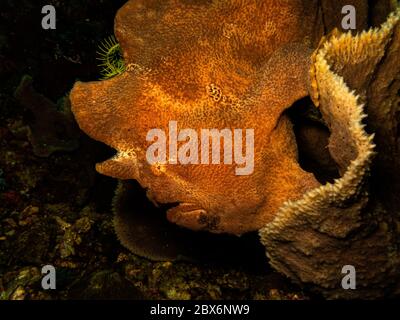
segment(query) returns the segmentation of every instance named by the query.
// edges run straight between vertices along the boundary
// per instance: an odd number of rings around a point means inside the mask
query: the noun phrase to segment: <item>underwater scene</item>
[[[241,301],[260,300],[310,300],[395,299],[400,297],[400,3],[395,0],[106,0],[0,0],[0,300],[204,300],[235,301],[237,309],[206,309],[211,314],[249,313]],[[180,309],[165,309],[157,304],[150,314],[183,316]]]

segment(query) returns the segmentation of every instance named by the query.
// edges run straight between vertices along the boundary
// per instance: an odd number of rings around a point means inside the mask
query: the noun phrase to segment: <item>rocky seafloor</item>
[[[113,228],[112,200],[118,181],[95,173],[95,163],[106,159],[112,154],[112,150],[92,140],[76,129],[68,111],[68,104],[65,99],[76,80],[88,81],[100,79],[96,52],[101,41],[112,34],[115,12],[125,1],[98,0],[78,1],[47,1],[57,7],[57,30],[41,30],[41,7],[39,2],[3,0],[0,15],[0,254],[0,299],[302,299],[309,299],[309,294],[303,292],[269,267],[262,248],[254,234],[244,238],[243,242],[226,240],[214,250],[224,250],[198,262],[155,262],[132,254],[119,243]],[[57,270],[57,290],[43,290],[41,286],[41,267],[52,264]],[[143,201],[144,194],[137,185],[138,201]]]

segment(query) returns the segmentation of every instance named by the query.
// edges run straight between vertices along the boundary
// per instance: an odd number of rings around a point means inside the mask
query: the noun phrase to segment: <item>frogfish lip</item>
[[[187,213],[191,212],[195,210],[199,210],[199,206],[195,204],[192,203],[178,202],[174,204],[176,205],[170,206],[170,207],[167,211],[168,214],[171,215],[178,213]]]
[[[160,208],[162,211],[166,212],[166,217],[169,222],[194,230],[201,229],[198,222],[202,214],[207,212],[201,208],[197,204],[178,201],[172,202],[160,203],[152,199],[152,201],[156,207]]]
[[[190,203],[180,203],[179,205],[172,208],[167,211],[167,219],[171,222],[189,229],[197,231],[204,230],[208,229],[209,220],[207,217],[207,212],[203,209],[202,209],[197,205]],[[209,229],[210,231],[213,229]]]

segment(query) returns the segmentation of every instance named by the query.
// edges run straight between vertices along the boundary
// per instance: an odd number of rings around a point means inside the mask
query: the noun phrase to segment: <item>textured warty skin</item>
[[[176,224],[195,230],[239,234],[260,229],[274,214],[285,200],[298,198],[307,190],[318,185],[313,175],[302,170],[297,162],[297,149],[291,123],[283,112],[295,102],[308,94],[308,72],[311,61],[312,42],[317,43],[322,33],[313,25],[319,14],[312,2],[298,1],[248,1],[222,1],[211,5],[207,2],[193,4],[183,1],[129,1],[116,15],[115,32],[122,48],[128,71],[107,81],[76,84],[71,94],[72,109],[81,128],[93,138],[104,142],[117,150],[117,156],[97,166],[97,171],[121,179],[136,179],[148,192],[148,196],[157,203],[180,203],[168,211],[168,219]],[[176,121],[179,129],[192,128],[198,131],[203,128],[254,129],[254,172],[250,175],[237,176],[235,172],[236,165],[192,165],[166,164],[159,167],[148,163],[145,156],[150,143],[145,138],[150,129],[159,128],[167,132],[170,120]]]

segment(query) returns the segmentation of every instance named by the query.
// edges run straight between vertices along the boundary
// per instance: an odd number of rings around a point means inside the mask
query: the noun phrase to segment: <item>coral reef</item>
[[[118,151],[114,157],[95,166],[98,172],[120,179],[136,179],[147,191],[148,197],[155,203],[175,204],[167,212],[167,219],[188,229],[240,235],[258,229],[272,266],[300,283],[311,283],[329,297],[373,297],[396,292],[394,285],[398,282],[398,174],[398,141],[399,85],[398,10],[379,28],[358,34],[350,32],[343,34],[337,29],[342,1],[333,3],[327,1],[257,2],[225,1],[217,2],[149,1],[129,1],[118,13],[115,20],[115,34],[120,44],[127,67],[126,72],[108,81],[85,83],[77,82],[71,92],[72,110],[81,129],[93,138],[109,145]],[[255,172],[248,176],[236,176],[232,165],[182,165],[170,160],[166,163],[150,164],[146,159],[146,151],[149,146],[146,135],[151,128],[158,128],[166,132],[171,119],[182,128],[255,128]],[[305,143],[328,144],[329,156],[310,155],[334,173],[333,160],[341,177],[323,184],[299,165],[296,139],[286,110],[308,94],[321,111],[322,120],[330,132],[311,128],[302,132]],[[374,6],[376,11],[370,16],[368,2],[360,0],[351,2],[357,9],[357,30],[361,31],[384,21],[389,12],[395,9],[396,2],[386,1]],[[135,252],[145,254],[134,236],[135,223],[127,224],[119,220],[124,216],[116,213],[116,230],[123,244]],[[359,291],[344,291],[340,284],[340,267],[346,264],[354,265],[358,271]],[[387,183],[391,191],[384,195],[370,183]],[[368,129],[376,135],[367,134],[363,121],[366,113],[371,115],[367,122]],[[373,163],[376,150],[379,156]]]
[[[398,292],[400,284],[399,229],[399,206],[398,171],[400,166],[398,120],[395,115],[400,111],[400,98],[398,94],[400,87],[400,8],[378,29],[374,29],[353,37],[349,34],[332,34],[315,53],[312,74],[312,92],[331,131],[328,148],[340,168],[341,178],[306,193],[300,200],[286,203],[281,207],[273,222],[267,224],[260,232],[262,241],[266,247],[271,264],[277,269],[294,279],[303,283],[313,283],[329,297],[376,297]],[[353,265],[357,271],[357,290],[342,290],[340,283],[341,277],[339,272],[344,265]],[[367,124],[374,135],[369,135],[365,130]],[[362,122],[368,113],[366,124]],[[384,192],[378,190],[384,185]],[[375,151],[377,155],[373,164]]]
[[[19,2],[4,0],[2,4],[0,34],[0,299],[306,299],[323,295],[330,298],[388,297],[399,293],[399,124],[399,37],[398,14],[387,15],[395,9],[396,1],[338,0],[248,1],[168,0],[130,1],[117,13],[114,30],[118,41],[106,46],[117,54],[109,56],[110,80],[85,83],[99,78],[96,56],[99,43],[111,33],[115,13],[126,0],[47,1],[56,6],[61,21],[56,32],[42,31],[34,12],[40,12],[40,3],[29,0]],[[258,177],[243,177],[241,185],[233,176],[234,168],[214,167],[202,171],[174,166],[148,166],[140,154],[146,147],[144,133],[153,126],[164,128],[171,118],[184,126],[221,128],[257,124],[257,139],[265,165],[255,167]],[[357,8],[357,29],[348,34],[341,30],[341,7],[352,3]],[[41,286],[41,267],[52,264],[57,269],[57,290],[43,290]],[[341,269],[344,264],[354,265],[357,272],[357,290],[343,290]],[[106,144],[98,143],[78,130],[69,111],[69,98],[56,100],[68,93],[75,81],[79,81],[72,93],[75,113],[84,132]],[[117,150],[117,156],[102,163],[114,153],[107,145]],[[360,34],[371,26],[379,28]],[[125,179],[120,182],[105,175]],[[202,202],[193,206],[194,197]],[[121,49],[124,61],[117,56]]]

